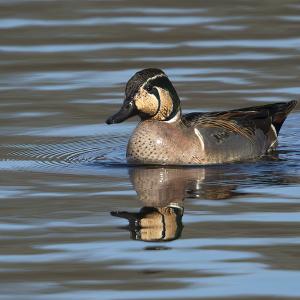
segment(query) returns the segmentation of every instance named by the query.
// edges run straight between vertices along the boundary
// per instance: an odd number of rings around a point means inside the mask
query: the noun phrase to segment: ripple
[[[181,47],[208,48],[224,48],[228,47],[241,48],[257,48],[288,49],[293,49],[297,50],[300,46],[300,38],[292,38],[288,39],[280,39],[258,40],[229,40],[201,41],[185,41],[174,43],[137,42],[115,43],[74,44],[42,45],[32,45],[28,46],[18,45],[0,45],[0,51],[7,52],[25,52],[23,53],[31,52],[36,53],[71,52],[92,51],[101,50],[124,49],[169,49]]]
[[[128,13],[132,13],[153,14],[177,14],[181,15],[184,14],[188,14],[203,13],[208,11],[208,9],[199,8],[195,8],[191,9],[183,8],[165,7],[167,8],[159,7],[129,7],[131,8],[125,7],[121,7],[123,8],[103,9],[92,9],[94,10],[86,9],[80,10],[80,12],[92,14],[114,13],[122,13],[120,14]]]
[[[110,164],[116,167],[123,166],[127,167],[125,156],[127,142],[129,134],[120,132],[118,135],[113,135],[108,132],[104,135],[98,136],[79,137],[72,139],[68,139],[62,142],[56,141],[57,137],[51,142],[45,140],[45,144],[1,144],[0,148],[12,149],[0,163],[0,169],[5,170],[30,170],[52,172],[73,173],[80,170],[80,172],[97,172],[100,170],[90,169],[89,165],[94,164],[99,167],[106,167]],[[70,132],[74,132],[73,128]],[[126,130],[122,132],[128,132]]]
[[[278,19],[287,21],[300,22],[300,16],[282,16],[278,17]]]
[[[167,49],[177,47],[177,45],[164,43],[135,42],[131,43],[130,42],[126,43],[109,43],[87,44],[76,44],[46,45],[21,46],[0,46],[0,51],[7,52],[14,52],[35,53],[56,53],[71,52],[92,51],[101,50],[124,49]]]
[[[206,28],[218,31],[220,30],[223,31],[240,30],[243,30],[247,28],[247,26],[239,26],[231,25],[233,26],[227,25],[228,26],[224,25],[209,25],[205,26]]]
[[[253,89],[235,90],[228,90],[210,91],[201,91],[204,93],[247,93],[251,94],[260,93],[269,93],[274,94],[272,93],[277,93],[282,94],[280,93],[291,94],[300,94],[300,87],[296,86],[298,87],[275,88],[269,89]]]
[[[98,17],[81,19],[65,20],[43,20],[7,18],[7,19],[4,18],[0,19],[0,29],[7,29],[31,26],[51,27],[70,26],[84,26],[107,25],[129,24],[140,25],[184,25],[193,25],[207,23],[212,23],[232,20],[239,18],[235,17],[228,18],[224,17],[203,17],[199,16],[195,17],[190,16],[186,17],[182,16],[162,16],[164,17],[156,16],[131,16],[127,17]]]
[[[166,57],[148,57],[134,58],[131,60],[136,61],[228,61],[233,60],[231,61],[240,60],[263,60],[280,59],[284,59],[293,57],[293,55],[282,55],[263,53],[239,53],[235,54],[227,55],[222,54],[218,55],[197,55],[193,56],[189,55],[189,56]]]
[[[247,97],[246,99],[251,101],[268,102],[275,102],[279,101],[278,102],[288,101],[290,100],[286,97],[273,96],[269,97],[265,96],[266,97]]]
[[[17,113],[0,113],[1,120],[2,119],[19,118],[37,118],[49,116],[60,114],[60,112],[19,112]]]
[[[47,127],[31,130],[18,134],[19,135],[33,136],[54,137],[80,137],[95,136],[94,138],[100,141],[102,138],[106,139],[110,135],[115,138],[118,138],[118,135],[123,135],[127,133],[129,134],[135,127],[137,123],[131,122],[123,124],[117,128],[116,127],[108,126],[105,124],[80,125],[67,126],[61,127]],[[101,132],[104,132],[104,134],[100,135]]]
[[[238,40],[225,40],[203,41],[195,41],[185,42],[184,44],[191,47],[216,48],[226,47],[257,48],[265,48],[282,49],[289,48],[294,49],[300,47],[300,38],[296,38],[282,39],[257,39],[253,40],[249,39],[248,40],[244,39]]]

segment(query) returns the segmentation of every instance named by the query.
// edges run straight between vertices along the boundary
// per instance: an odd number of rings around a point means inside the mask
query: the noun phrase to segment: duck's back
[[[278,143],[277,138],[282,125],[286,118],[295,107],[297,102],[295,101],[286,102],[257,106],[222,112],[203,113],[201,114],[194,113],[185,115],[182,119],[186,126],[196,127],[201,134],[206,150],[207,163],[221,163],[233,161],[239,161],[264,155],[277,147]]]

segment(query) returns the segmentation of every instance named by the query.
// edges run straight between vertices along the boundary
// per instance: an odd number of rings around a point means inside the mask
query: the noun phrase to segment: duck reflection
[[[139,240],[153,242],[158,242],[171,241],[177,239],[181,236],[182,229],[183,227],[182,223],[183,207],[174,207],[168,206],[166,207],[143,207],[139,213],[119,212],[111,212],[111,215],[114,216],[125,218],[129,221],[129,225],[125,228],[130,231],[130,235],[133,240]]]
[[[136,199],[140,201],[143,206],[140,212],[111,212],[112,216],[124,218],[129,221],[129,225],[125,228],[130,231],[131,239],[152,242],[165,242],[174,240],[179,238],[183,229],[182,218],[184,210],[183,205],[184,199],[188,197],[192,198],[219,199],[224,199],[231,198],[234,194],[237,185],[220,184],[224,172],[217,168],[195,168],[189,169],[179,168],[151,168],[133,168],[129,170],[130,179],[137,194]],[[213,184],[210,182],[218,182],[218,185]]]

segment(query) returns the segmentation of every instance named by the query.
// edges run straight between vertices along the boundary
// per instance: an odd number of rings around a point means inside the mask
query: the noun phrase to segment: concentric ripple
[[[76,169],[81,168],[85,165],[97,162],[98,166],[112,163],[117,164],[121,164],[125,163],[125,159],[126,147],[128,139],[128,134],[124,134],[120,136],[110,136],[106,135],[89,137],[73,138],[64,140],[57,138],[50,141],[45,139],[40,140],[35,144],[4,144],[0,145],[1,152],[7,152],[0,164],[0,169],[12,169],[10,170],[22,169],[39,171],[64,172]]]

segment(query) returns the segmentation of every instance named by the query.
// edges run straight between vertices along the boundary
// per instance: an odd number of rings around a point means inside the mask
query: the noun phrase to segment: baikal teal
[[[249,159],[265,155],[277,147],[278,143],[278,134],[283,123],[286,118],[296,106],[296,101],[277,103],[232,110],[219,112],[200,113],[200,112],[182,115],[179,98],[175,89],[165,73],[159,69],[150,68],[139,71],[129,80],[126,86],[124,103],[120,110],[106,120],[106,124],[120,123],[133,116],[137,115],[142,119],[131,135],[127,148],[127,160],[131,163],[173,165],[186,165],[219,164]]]

